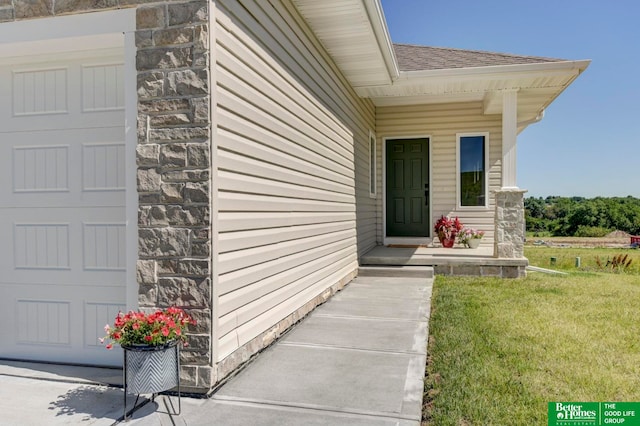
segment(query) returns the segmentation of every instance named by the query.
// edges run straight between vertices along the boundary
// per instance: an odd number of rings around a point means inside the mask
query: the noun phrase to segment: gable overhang
[[[366,87],[390,84],[399,77],[398,66],[381,5],[380,0],[292,0],[293,4],[353,87],[357,89]]]
[[[386,23],[380,0],[291,0],[296,8],[360,97],[371,99],[375,106],[386,106],[465,102],[483,102],[483,114],[502,114],[503,91],[518,91],[517,113],[519,133],[528,125],[541,120],[545,109],[589,66],[590,60],[574,61],[560,61],[519,64],[410,71],[400,71]]]
[[[361,97],[370,98],[376,106],[387,106],[463,102],[483,102],[483,114],[502,114],[503,91],[518,90],[518,131],[523,130],[527,125],[540,119],[544,111],[588,66],[590,61],[583,61],[564,61],[528,64],[509,65],[401,72],[398,79],[391,84],[357,88],[357,92]]]

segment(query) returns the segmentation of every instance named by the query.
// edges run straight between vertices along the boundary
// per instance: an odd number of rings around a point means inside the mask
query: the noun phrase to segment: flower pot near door
[[[478,248],[479,245],[481,240],[479,239],[472,239],[467,242],[469,248],[474,249]]]
[[[471,228],[463,228],[461,232],[458,235],[458,243],[462,244],[467,247],[474,249],[478,247],[482,238],[484,235],[484,231]]]
[[[439,238],[440,242],[444,248],[452,248],[455,243],[456,238],[454,234],[452,237],[448,238],[439,235]]]
[[[453,218],[453,219],[448,216],[443,215],[436,222],[434,226],[434,230],[438,236],[439,239],[443,247],[448,248],[452,248],[455,243],[458,233],[463,229],[463,225],[457,217]]]

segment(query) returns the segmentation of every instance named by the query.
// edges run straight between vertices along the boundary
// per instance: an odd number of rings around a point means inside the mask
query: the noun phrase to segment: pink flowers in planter
[[[481,230],[479,230],[472,228],[465,228],[458,234],[458,238],[457,242],[466,246],[467,247],[471,247],[472,243],[471,244],[472,240],[480,240],[484,236],[485,232]]]
[[[170,307],[164,310],[158,310],[152,313],[137,312],[131,311],[125,314],[121,312],[116,316],[113,328],[108,323],[105,327],[106,337],[99,340],[104,343],[107,338],[110,342],[106,345],[106,349],[113,349],[113,342],[125,346],[145,345],[154,346],[161,346],[176,340],[181,340],[184,346],[188,345],[184,331],[189,324],[196,324],[195,320],[182,309],[174,307]]]

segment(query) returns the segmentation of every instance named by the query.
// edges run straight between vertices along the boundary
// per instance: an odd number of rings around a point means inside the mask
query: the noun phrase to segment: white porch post
[[[517,89],[503,91],[502,124],[502,185],[501,189],[494,191],[495,197],[495,223],[494,256],[499,258],[520,259],[524,257],[525,219],[524,214],[524,190],[519,189],[517,185],[516,167],[517,155],[516,149],[517,137]],[[525,275],[524,266],[518,266],[512,271],[510,276],[516,277]]]
[[[517,139],[517,89],[503,91],[502,123],[502,188],[517,188],[517,178],[516,171],[517,151],[516,147]]]

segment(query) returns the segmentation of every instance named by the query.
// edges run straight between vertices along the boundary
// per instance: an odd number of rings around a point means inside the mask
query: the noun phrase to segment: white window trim
[[[377,140],[376,136],[372,130],[369,130],[368,149],[369,175],[369,197],[373,199],[377,198]],[[373,187],[373,191],[371,191],[372,185]]]
[[[456,208],[459,210],[471,211],[486,210],[489,208],[489,149],[490,145],[489,140],[489,132],[471,132],[467,133],[457,133],[456,136]],[[485,155],[484,162],[485,184],[484,192],[485,194],[485,204],[482,206],[461,206],[460,181],[460,140],[464,137],[476,137],[479,136],[484,136],[484,145]]]

